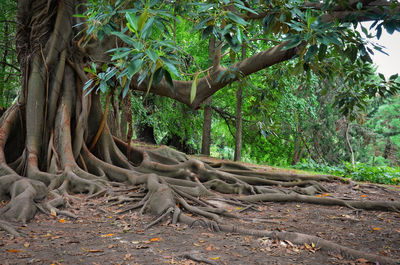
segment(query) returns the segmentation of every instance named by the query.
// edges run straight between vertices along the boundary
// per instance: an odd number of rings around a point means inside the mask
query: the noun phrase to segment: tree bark
[[[345,133],[346,143],[350,152],[351,160],[351,164],[353,168],[355,166],[355,162],[354,153],[350,142],[349,135],[349,130],[351,125],[350,121],[348,121],[346,131]]]
[[[202,143],[201,154],[208,156],[210,155],[211,137],[212,110],[212,97],[210,94],[210,97],[206,98],[203,103],[204,103],[204,115],[203,122]],[[212,61],[212,69],[218,68],[220,62],[221,56],[220,52],[221,48],[215,46],[215,37],[212,36],[209,41],[209,45],[208,49],[209,55],[209,60]]]
[[[120,125],[121,129],[120,128],[121,134],[121,139],[126,142],[127,140],[127,132],[128,116],[128,112],[131,111],[133,111],[128,108],[128,97],[132,96],[130,94],[129,92],[123,100],[121,95],[122,108]]]
[[[211,133],[212,113],[212,105],[211,107],[212,101],[212,97],[210,97],[204,101],[204,117],[203,124],[202,141],[202,145],[201,154],[208,156],[210,155],[211,137]]]
[[[235,142],[235,146],[234,161],[239,161],[241,160],[242,140],[242,92],[242,85],[243,87],[244,80],[243,80],[239,82],[238,89],[236,93],[236,129]],[[243,43],[242,48],[241,60],[244,60],[246,57],[246,45],[244,44]]]
[[[111,102],[112,108],[109,110],[107,118],[107,123],[109,126],[111,134],[116,137],[121,139],[121,133],[120,118],[119,103],[117,98],[116,100],[114,93],[111,96]]]

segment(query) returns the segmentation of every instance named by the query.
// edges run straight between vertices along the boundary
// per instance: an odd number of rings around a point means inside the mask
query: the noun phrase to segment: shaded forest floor
[[[233,233],[218,233],[198,227],[189,227],[185,225],[173,225],[166,221],[145,230],[146,225],[152,222],[153,217],[146,214],[140,218],[137,211],[115,215],[124,205],[110,206],[106,197],[87,199],[86,195],[77,195],[81,200],[73,204],[70,210],[80,218],[74,219],[37,214],[27,227],[18,228],[27,236],[15,238],[0,230],[0,264],[206,264],[195,260],[206,260],[214,264],[368,264],[367,260],[361,259],[357,260],[319,249],[316,241],[314,245],[294,245],[290,242],[242,235]],[[354,211],[348,208],[336,206],[325,206],[297,203],[261,203],[255,208],[245,209],[215,201],[231,212],[240,213],[241,219],[224,219],[229,223],[244,227],[271,230],[294,231],[321,237],[348,247],[394,258],[400,258],[400,212]],[[346,184],[337,182],[323,184],[329,189],[329,193],[317,195],[366,200],[400,200],[400,186],[387,186],[367,184]],[[282,171],[266,166],[255,166],[259,171]]]

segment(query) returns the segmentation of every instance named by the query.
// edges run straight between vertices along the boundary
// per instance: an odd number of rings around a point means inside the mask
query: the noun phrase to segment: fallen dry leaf
[[[7,252],[11,253],[15,253],[24,252],[23,250],[11,249],[7,249]]]
[[[150,241],[153,242],[159,241],[162,239],[157,237],[155,238],[151,238]]]
[[[311,252],[314,253],[318,250],[321,248],[317,248],[315,244],[314,243],[310,243],[312,244],[310,245],[306,243],[304,243],[305,249],[306,249]]]
[[[101,235],[101,237],[110,237],[115,235],[112,233],[109,234]]]
[[[125,260],[130,260],[132,258],[132,254],[129,253],[125,255],[124,260],[127,261]]]
[[[25,244],[24,242],[24,247],[28,248],[30,245],[27,241]]]
[[[104,251],[101,249],[95,249],[97,250],[90,249],[86,249],[82,247],[82,251],[83,249],[84,251],[92,253],[100,252]]]
[[[371,228],[375,231],[378,231],[382,229],[383,228],[378,227],[375,227]]]
[[[215,260],[221,259],[218,257],[210,257],[210,259]]]

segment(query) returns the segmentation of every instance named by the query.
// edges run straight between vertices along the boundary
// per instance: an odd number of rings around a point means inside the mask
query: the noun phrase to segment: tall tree
[[[212,114],[212,96],[209,96],[204,102],[203,124],[202,143],[201,153],[204,155],[209,156],[210,154],[211,140],[211,136]],[[220,53],[220,48],[217,49],[215,41],[215,35],[214,37],[212,36],[209,41],[208,51],[209,53],[209,61],[217,63],[217,60],[213,60],[213,57],[217,55],[217,53]]]
[[[242,112],[242,98],[243,82],[240,82],[236,93],[236,124],[235,145],[234,161],[239,161],[241,160],[242,140],[242,119],[243,121]],[[246,48],[245,43],[243,46],[242,44],[241,60],[244,60],[246,57]]]
[[[281,62],[295,58],[299,69],[323,70],[319,64],[328,48],[341,50],[343,45],[355,46],[360,40],[346,24],[328,22],[333,21],[384,20],[376,25],[379,31],[383,27],[392,32],[399,27],[398,2],[376,1],[330,1],[326,3],[290,1],[284,5],[261,1],[213,1],[206,3],[179,2],[173,5],[168,1],[135,1],[133,8],[131,1],[88,1],[86,8],[73,0],[20,0],[18,4],[16,44],[22,79],[21,91],[16,104],[9,108],[0,120],[0,199],[9,201],[0,211],[1,218],[27,223],[35,215],[38,206],[46,212],[76,216],[59,208],[73,202],[70,193],[87,193],[94,196],[106,193],[110,189],[111,183],[122,182],[143,186],[147,193],[139,204],[130,207],[139,207],[159,216],[170,216],[173,222],[196,223],[196,218],[181,213],[178,203],[187,210],[207,218],[203,223],[217,230],[234,231],[282,238],[302,243],[298,233],[245,230],[219,223],[223,209],[215,209],[197,197],[220,196],[229,202],[231,193],[243,194],[238,199],[244,202],[275,201],[298,201],[365,209],[400,210],[400,202],[354,201],[314,197],[324,189],[314,180],[327,180],[328,176],[281,175],[255,172],[245,167],[229,164],[211,166],[189,158],[184,154],[164,147],[149,150],[131,146],[132,128],[128,129],[128,143],[112,137],[106,122],[111,90],[120,90],[124,96],[132,89],[169,97],[197,109],[206,98],[234,81]],[[191,80],[172,80],[179,77],[179,50],[170,39],[170,24],[177,19],[175,12],[185,12],[190,19],[197,18],[195,30],[200,30],[205,39],[212,33],[218,40],[218,47],[237,51],[244,37],[243,31],[249,23],[262,19],[266,30],[282,41],[267,50],[257,51],[248,58],[228,66],[222,66],[221,53],[215,52],[212,67],[206,71],[200,69]],[[383,263],[394,261],[387,258],[351,250],[320,239],[320,246],[329,247]],[[265,185],[295,188],[289,192],[269,188]],[[16,233],[6,222],[0,220],[0,226],[10,232]],[[99,91],[106,94],[105,108],[103,113]],[[314,241],[319,239],[302,235],[301,239]],[[132,119],[128,117],[128,123],[132,124]],[[360,56],[366,56],[363,49]]]

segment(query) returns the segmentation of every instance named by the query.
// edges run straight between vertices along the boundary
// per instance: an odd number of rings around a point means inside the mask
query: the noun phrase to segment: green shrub
[[[294,168],[298,169],[307,170],[325,173],[335,175],[341,176],[346,178],[350,178],[357,181],[366,181],[375,183],[388,184],[400,185],[400,169],[387,166],[371,166],[364,163],[356,163],[354,167],[349,163],[345,162],[340,166],[332,166],[321,164],[319,164],[312,160],[303,161],[295,165]]]

